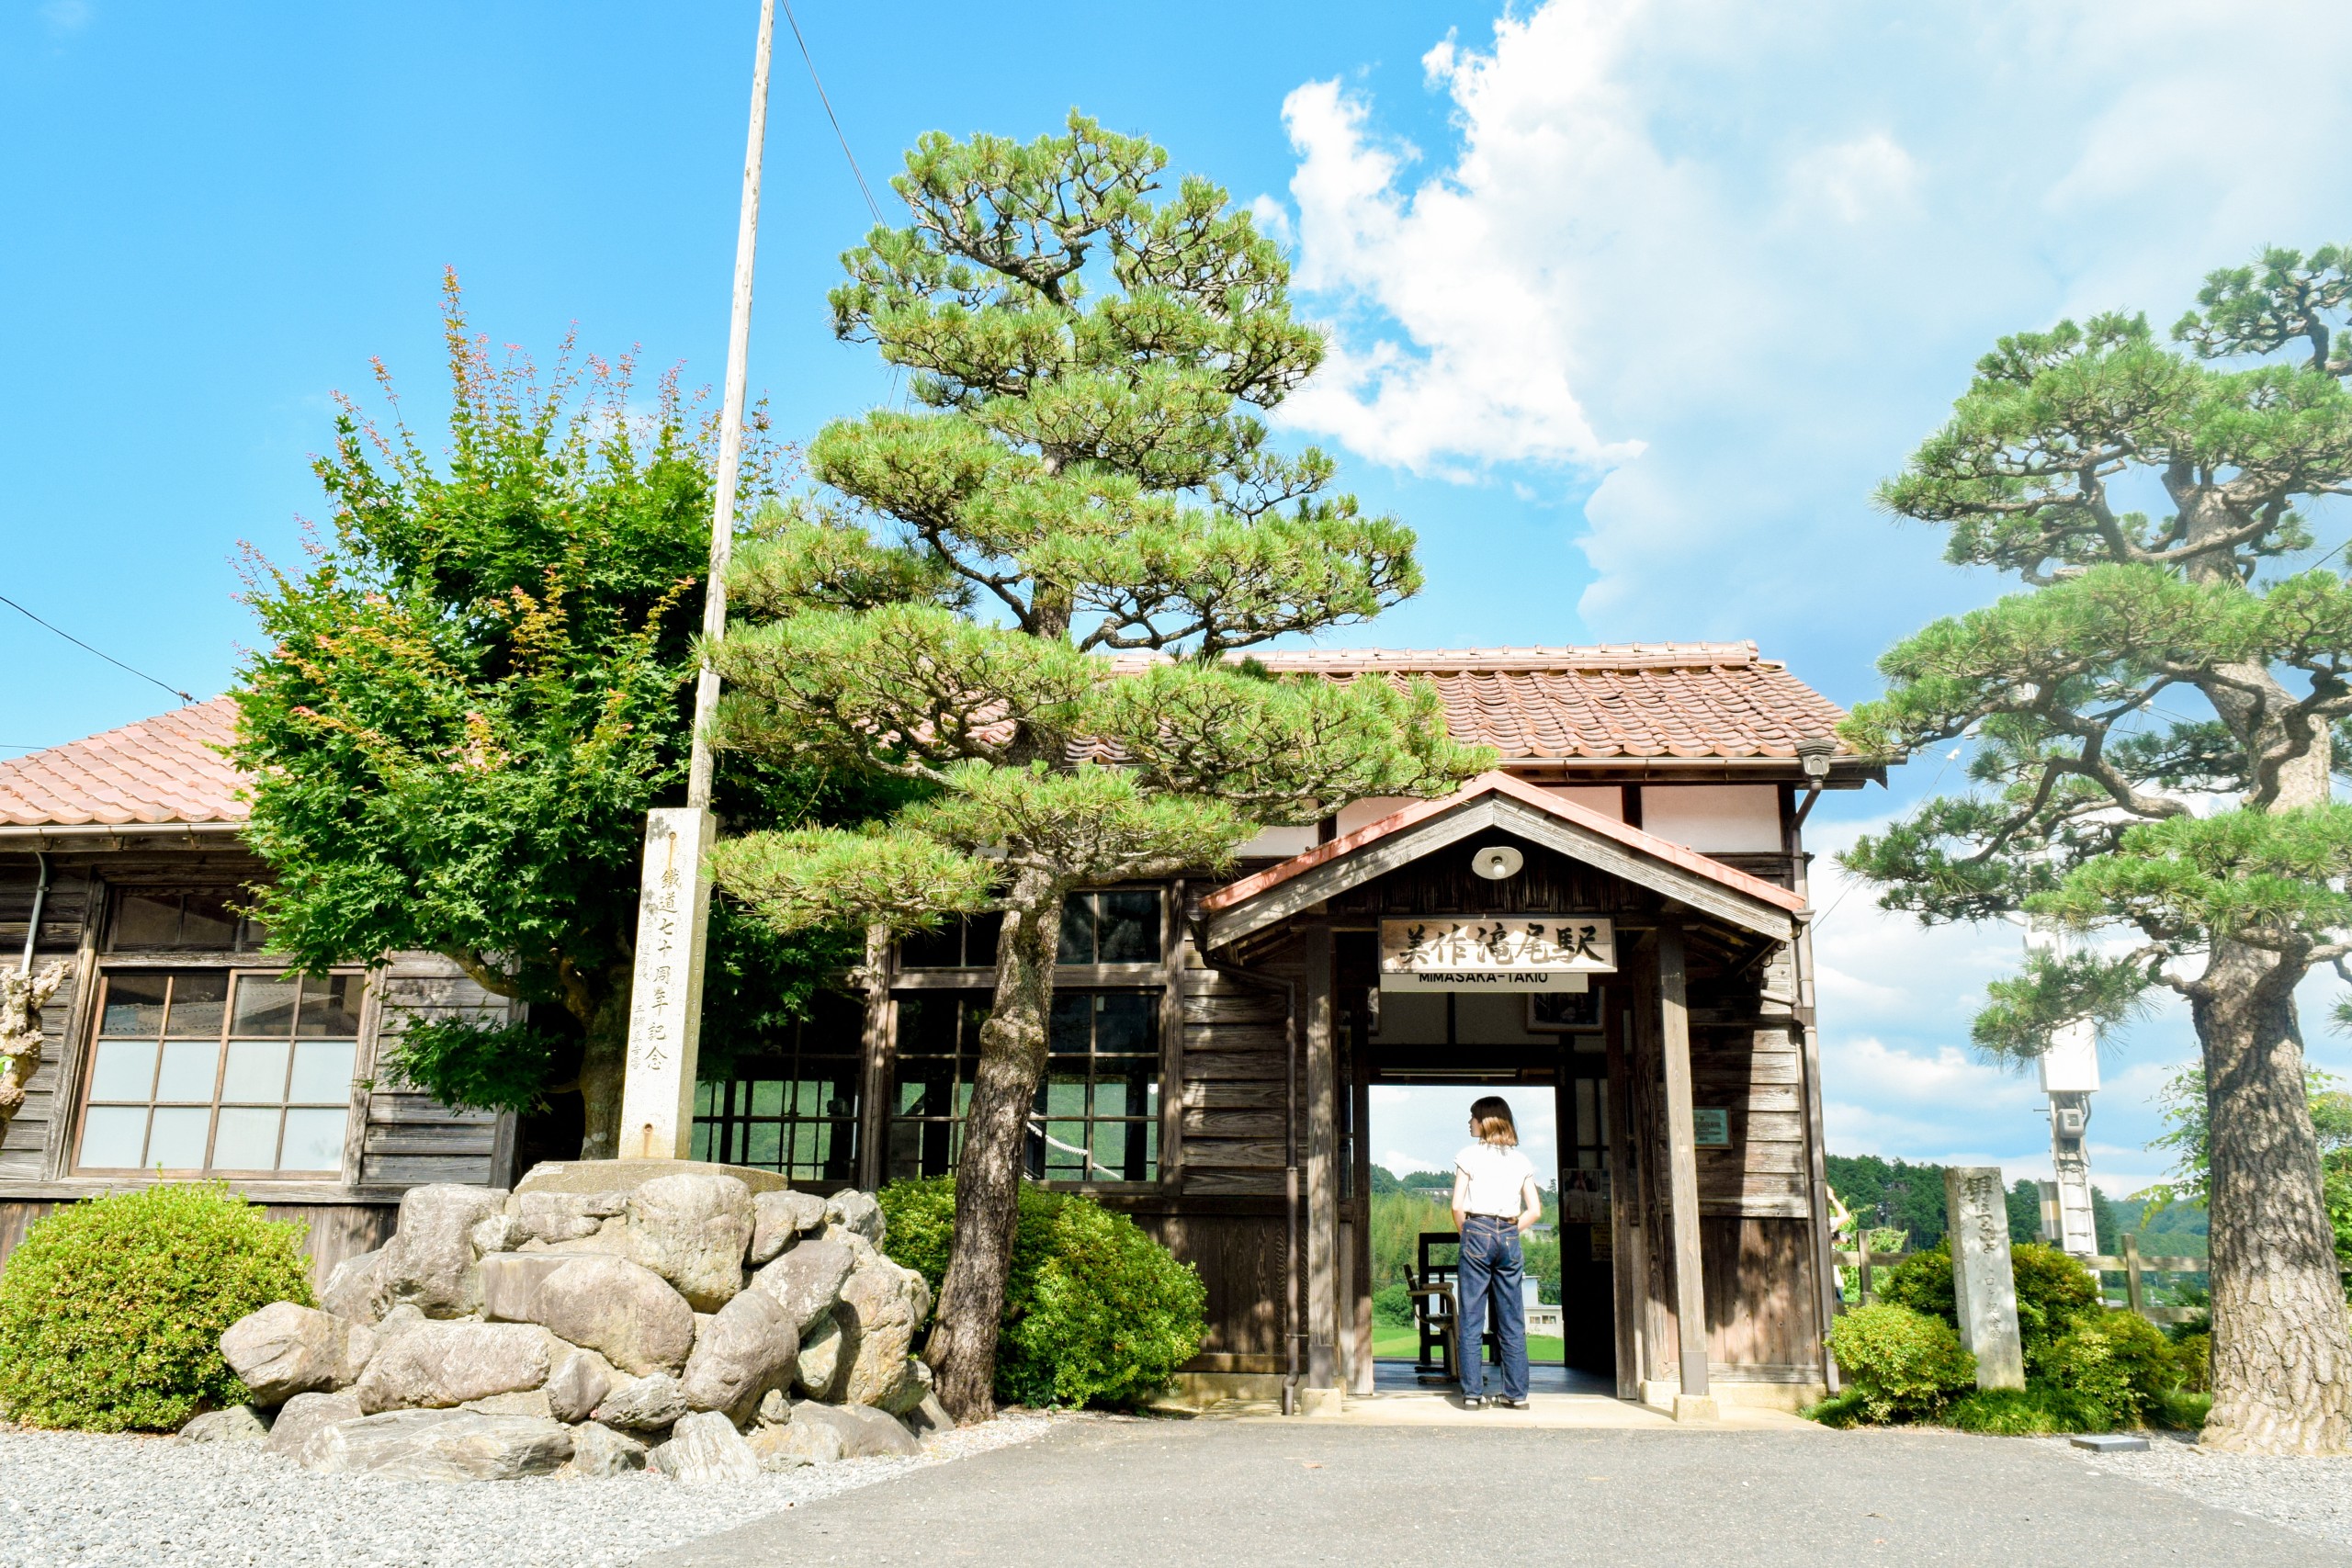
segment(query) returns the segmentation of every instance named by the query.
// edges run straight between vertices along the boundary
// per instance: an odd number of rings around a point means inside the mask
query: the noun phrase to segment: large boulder
[[[646,1468],[648,1461],[648,1447],[644,1442],[592,1420],[572,1428],[573,1450],[571,1468],[575,1472],[591,1477],[604,1477]]]
[[[579,1193],[517,1190],[509,1199],[506,1207],[526,1244],[531,1241],[555,1243],[578,1240],[597,1235],[606,1219],[619,1216],[624,1211],[627,1194],[621,1191]]]
[[[816,1194],[786,1190],[754,1194],[754,1230],[745,1262],[753,1267],[766,1264],[792,1247],[801,1235],[818,1233],[825,1224],[826,1201]]]
[[[569,1422],[585,1421],[618,1381],[613,1366],[594,1350],[576,1348],[560,1353],[546,1388],[553,1417]]]
[[[326,1426],[360,1419],[364,1414],[355,1393],[301,1393],[289,1399],[279,1410],[271,1428],[267,1448],[270,1452],[298,1461],[310,1437]]]
[[[848,1364],[840,1385],[841,1398],[849,1404],[876,1406],[896,1415],[917,1404],[930,1385],[911,1356],[913,1339],[931,1312],[931,1292],[922,1275],[875,1253],[866,1258],[842,1286],[838,1318],[843,1333],[842,1357]]]
[[[956,1423],[934,1392],[926,1386],[926,1391],[914,1406],[902,1414],[899,1417],[919,1439],[926,1439],[956,1430]]]
[[[479,1262],[482,1316],[494,1321],[537,1322],[538,1291],[547,1277],[569,1260],[560,1253],[504,1251],[483,1256]]]
[[[695,1410],[722,1412],[739,1426],[750,1420],[767,1393],[790,1384],[799,1344],[796,1326],[783,1305],[767,1293],[754,1291],[740,1293],[703,1325],[681,1381],[685,1402]]]
[[[742,1289],[744,1260],[755,1225],[751,1189],[738,1179],[719,1172],[689,1170],[643,1182],[628,1194],[625,1215],[630,1257],[671,1282],[696,1311],[715,1312]]]
[[[887,1232],[887,1220],[875,1195],[849,1188],[826,1200],[823,1216],[828,1225],[838,1225],[878,1247],[883,1244]]]
[[[717,1412],[697,1412],[680,1418],[668,1440],[651,1451],[652,1466],[672,1479],[688,1483],[740,1482],[756,1479],[761,1470],[761,1461],[730,1420]]]
[[[666,1428],[690,1412],[679,1381],[666,1372],[617,1382],[593,1411],[593,1420],[625,1430],[656,1432]]]
[[[798,1402],[792,1407],[792,1427],[831,1432],[839,1441],[839,1457],[851,1458],[911,1455],[922,1453],[921,1443],[897,1417],[872,1407],[831,1405],[812,1402]],[[809,1443],[816,1447],[826,1446],[826,1438],[812,1437]]]
[[[456,1184],[432,1184],[408,1190],[401,1200],[395,1235],[386,1248],[382,1266],[385,1294],[390,1303],[413,1303],[431,1318],[458,1317],[479,1310],[480,1281],[472,1234],[477,1225],[503,1209],[506,1194],[502,1190]]]
[[[796,1365],[795,1389],[802,1397],[838,1404],[837,1391],[843,1364],[842,1352],[845,1341],[839,1320],[844,1310],[837,1305],[818,1321],[801,1341]]]
[[[384,1315],[389,1306],[385,1273],[386,1250],[380,1248],[344,1259],[334,1268],[318,1297],[321,1307],[352,1322],[366,1325],[374,1324]]]
[[[694,1308],[658,1274],[638,1263],[605,1254],[571,1256],[540,1280],[536,1295],[535,1320],[566,1341],[598,1351],[616,1366],[634,1375],[680,1370],[693,1348],[695,1336]]]
[[[752,1285],[777,1300],[792,1317],[797,1332],[806,1338],[840,1299],[842,1289],[857,1265],[857,1258],[849,1247],[827,1237],[804,1241],[756,1272]]]
[[[561,1419],[556,1415],[547,1389],[537,1389],[505,1393],[464,1402],[461,1408],[497,1416],[526,1416],[546,1419]]]
[[[405,1409],[329,1425],[313,1433],[301,1450],[300,1461],[307,1469],[330,1473],[369,1472],[395,1480],[502,1480],[558,1471],[573,1459],[571,1430],[552,1420],[519,1416],[496,1416],[464,1410]]]
[[[775,1425],[763,1424],[747,1432],[744,1438],[764,1471],[780,1472],[804,1467],[818,1461],[815,1456],[804,1450],[799,1429],[787,1424]],[[837,1451],[827,1457],[839,1458]]]
[[[232,1444],[262,1443],[269,1437],[271,1427],[262,1412],[251,1404],[242,1404],[225,1409],[204,1412],[192,1418],[178,1432],[179,1438],[189,1442]]]
[[[535,1325],[434,1321],[389,1341],[370,1363],[355,1389],[364,1414],[372,1415],[389,1410],[453,1406],[495,1394],[538,1388],[546,1382],[552,1368],[548,1334]]]
[[[374,1332],[338,1314],[280,1300],[246,1315],[222,1332],[220,1344],[224,1359],[251,1392],[254,1404],[273,1408],[296,1394],[344,1387],[355,1381],[375,1347]]]

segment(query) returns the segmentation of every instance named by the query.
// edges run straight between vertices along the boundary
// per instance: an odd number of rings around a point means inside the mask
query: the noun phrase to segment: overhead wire
[[[179,689],[154,676],[130,665],[50,623],[12,599],[0,594],[0,601],[42,627],[107,662],[178,697],[183,704],[193,704],[196,699],[187,692]]]

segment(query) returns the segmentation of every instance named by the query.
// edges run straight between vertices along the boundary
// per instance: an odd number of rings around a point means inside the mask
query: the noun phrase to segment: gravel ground
[[[933,1439],[922,1458],[873,1458],[804,1468],[742,1484],[684,1485],[644,1472],[596,1481],[560,1475],[478,1483],[398,1483],[363,1475],[317,1475],[253,1447],[182,1443],[174,1438],[20,1431],[0,1432],[0,1565],[172,1564],[175,1568],[608,1568],[827,1496],[1037,1437],[1069,1416],[1021,1413]]]
[[[2066,1448],[2092,1468],[2184,1494],[2210,1506],[2248,1515],[2344,1546],[2352,1546],[2352,1458],[2277,1458],[2206,1450],[2189,1444],[2157,1437],[2146,1451],[2098,1455]]]

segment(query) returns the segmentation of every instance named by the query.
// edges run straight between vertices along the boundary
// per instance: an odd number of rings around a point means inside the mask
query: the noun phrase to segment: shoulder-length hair
[[[1482,1142],[1515,1147],[1519,1141],[1510,1108],[1502,1097],[1487,1095],[1475,1101],[1470,1111],[1476,1135]]]

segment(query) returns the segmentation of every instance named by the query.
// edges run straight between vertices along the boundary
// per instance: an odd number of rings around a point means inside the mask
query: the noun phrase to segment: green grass
[[[1408,1325],[1400,1327],[1375,1323],[1373,1337],[1373,1353],[1375,1359],[1411,1359],[1418,1356],[1419,1344],[1417,1331]],[[1538,1336],[1529,1337],[1528,1351],[1531,1363],[1560,1363],[1565,1358],[1565,1343],[1561,1337]]]

